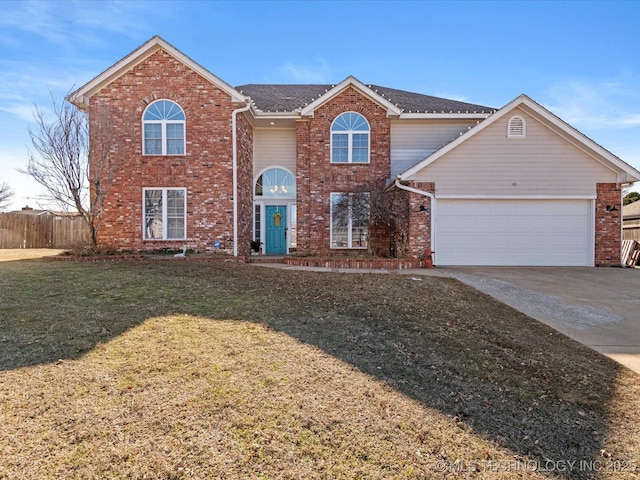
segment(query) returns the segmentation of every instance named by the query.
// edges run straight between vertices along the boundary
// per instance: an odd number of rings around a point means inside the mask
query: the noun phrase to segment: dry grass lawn
[[[54,256],[60,254],[64,250],[46,249],[0,249],[0,262],[20,260],[35,259],[50,256]]]
[[[60,262],[26,260],[0,263],[0,479],[88,478],[220,479],[561,478],[638,478],[640,462],[640,376],[453,279],[395,275],[319,273],[270,269],[247,265],[176,261],[159,262]]]

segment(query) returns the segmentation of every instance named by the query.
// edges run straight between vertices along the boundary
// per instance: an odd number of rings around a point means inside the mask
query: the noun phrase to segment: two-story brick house
[[[350,255],[371,251],[417,257],[427,249],[435,250],[437,264],[528,265],[617,265],[620,261],[621,225],[621,185],[640,179],[639,172],[524,95],[498,109],[362,83],[352,76],[335,85],[248,85],[232,87],[159,37],[154,37],[69,96],[69,100],[87,112],[108,111],[115,136],[126,146],[117,157],[117,173],[105,204],[99,243],[122,249],[139,250],[186,246],[199,251],[218,251],[236,255],[248,255],[251,240],[259,240],[265,254]],[[368,221],[372,195],[386,191],[394,204],[394,221],[379,229]]]

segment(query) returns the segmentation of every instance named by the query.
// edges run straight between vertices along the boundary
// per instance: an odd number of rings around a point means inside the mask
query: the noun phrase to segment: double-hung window
[[[145,111],[143,117],[143,149],[144,155],[185,155],[185,115],[183,110],[177,103],[167,100],[158,100],[149,105]]]
[[[370,196],[368,192],[361,193],[331,193],[331,248],[336,248],[363,249],[368,247],[368,227],[370,215]]]
[[[144,223],[143,227],[145,240],[181,240],[186,238],[186,189],[182,188],[144,188],[143,193]]]
[[[369,163],[369,153],[370,131],[369,123],[363,116],[355,112],[345,112],[337,117],[332,124],[331,129],[331,163]]]

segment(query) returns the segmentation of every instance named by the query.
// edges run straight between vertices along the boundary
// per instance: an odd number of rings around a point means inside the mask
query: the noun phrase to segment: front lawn
[[[189,261],[80,263],[25,260],[0,263],[0,479],[84,478],[278,478],[377,479],[404,478],[637,478],[640,465],[640,376],[481,293],[452,279],[403,275],[315,273],[227,263]]]

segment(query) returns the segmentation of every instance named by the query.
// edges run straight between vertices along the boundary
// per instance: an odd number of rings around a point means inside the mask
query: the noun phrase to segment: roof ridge
[[[266,112],[272,112],[295,111],[318,99],[337,84],[293,83],[249,83],[233,87],[237,90],[251,97],[259,110]],[[373,92],[385,99],[393,102],[403,113],[451,114],[490,114],[496,111],[496,108],[406,90],[371,84],[363,84]]]

